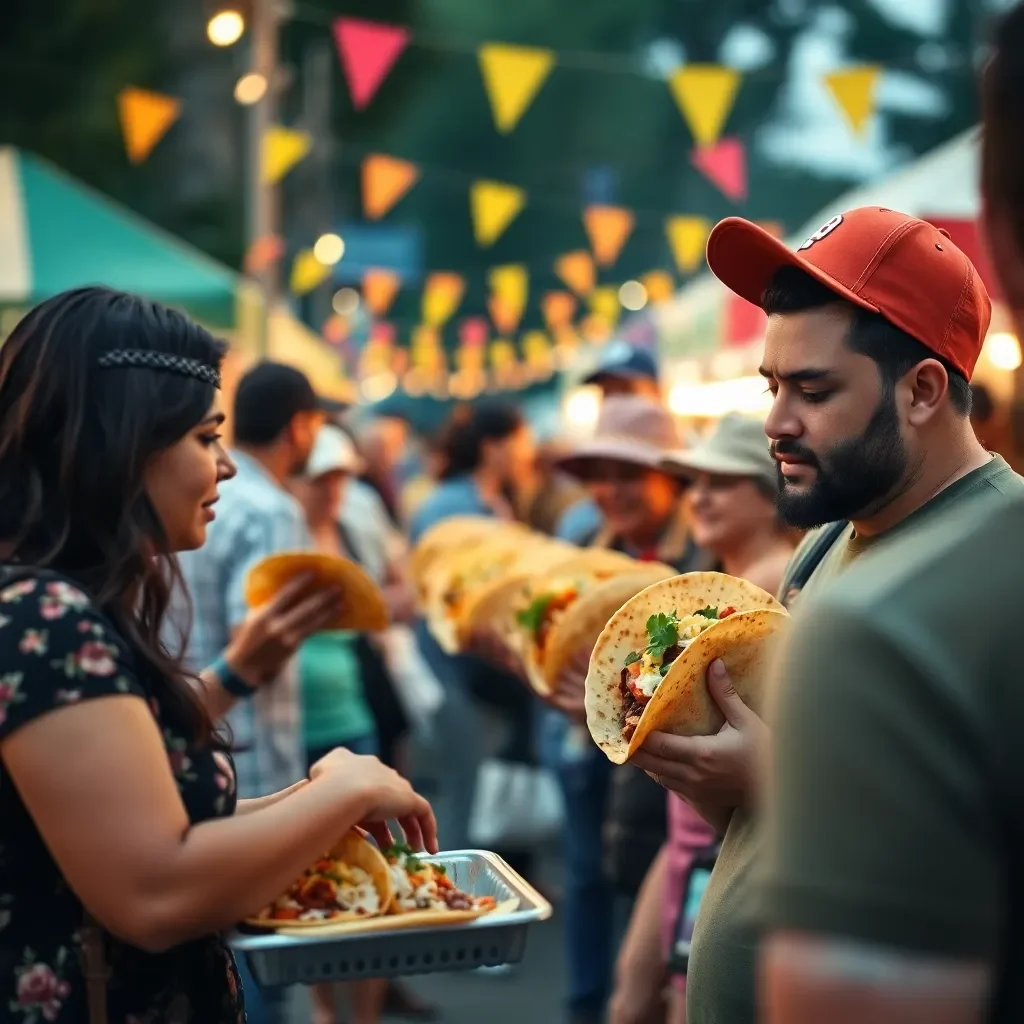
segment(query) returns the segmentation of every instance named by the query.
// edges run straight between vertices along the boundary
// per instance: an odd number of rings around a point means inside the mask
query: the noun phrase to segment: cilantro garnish
[[[649,642],[645,652],[654,657],[662,657],[668,648],[678,643],[678,630],[679,620],[676,614],[657,613],[648,619],[646,626]]]
[[[536,633],[542,624],[546,610],[554,598],[554,594],[544,594],[535,598],[529,606],[516,614],[516,621],[520,626],[532,633]]]
[[[409,871],[416,872],[422,866],[411,847],[403,843],[395,843],[390,847],[384,851],[385,857],[400,860],[404,868]]]
[[[709,619],[718,619],[719,615],[719,608],[708,606],[695,612],[694,614],[702,616]]]
[[[630,652],[626,657],[624,664],[626,667],[642,660],[642,655],[637,652]]]

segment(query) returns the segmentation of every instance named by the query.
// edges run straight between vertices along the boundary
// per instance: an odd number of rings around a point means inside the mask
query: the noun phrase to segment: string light
[[[620,287],[618,295],[621,304],[626,310],[637,311],[641,309],[647,304],[648,298],[647,290],[640,281],[631,280],[626,282]]]
[[[1021,366],[1022,360],[1022,353],[1018,339],[1014,334],[1006,332],[996,332],[988,336],[983,348],[989,362],[996,367],[1011,372]]]
[[[267,80],[263,75],[257,72],[251,72],[242,76],[237,82],[234,89],[234,96],[237,102],[242,105],[252,105],[260,101],[266,93],[268,85]]]
[[[207,34],[210,42],[219,47],[231,46],[239,40],[244,32],[245,22],[240,12],[233,9],[225,9],[217,12],[210,19],[207,26]]]
[[[339,235],[332,233],[325,233],[318,238],[313,248],[313,253],[318,262],[326,266],[333,266],[341,260],[345,251],[345,243]]]
[[[342,288],[335,293],[332,299],[332,307],[339,316],[346,317],[352,316],[359,309],[360,299],[359,293],[354,288]]]

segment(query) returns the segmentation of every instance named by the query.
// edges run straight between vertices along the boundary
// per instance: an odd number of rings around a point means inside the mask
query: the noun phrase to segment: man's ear
[[[937,359],[926,359],[914,366],[904,377],[902,383],[907,387],[909,399],[906,414],[909,421],[912,425],[919,427],[931,420],[944,405],[949,391],[949,376],[944,366]]]

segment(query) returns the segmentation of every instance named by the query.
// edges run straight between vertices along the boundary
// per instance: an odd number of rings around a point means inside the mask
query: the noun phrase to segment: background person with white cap
[[[690,450],[673,452],[662,458],[661,467],[691,482],[685,496],[693,540],[716,557],[719,570],[748,580],[772,594],[779,588],[796,539],[780,521],[775,506],[779,480],[761,420],[730,413],[720,420],[713,431]],[[686,1024],[685,963],[671,957],[695,860],[704,852],[704,860],[711,863],[716,842],[716,831],[675,793],[668,793],[668,839],[648,871],[619,955],[609,1024],[639,1024],[658,1019],[671,965],[671,980],[667,1024]]]
[[[375,756],[379,753],[376,725],[364,691],[356,649],[357,634],[343,631],[324,631],[308,638],[299,649],[299,673],[303,728],[308,764],[312,765],[336,747],[344,747],[358,754]],[[351,558],[339,526],[339,515],[348,482],[361,471],[363,463],[347,433],[331,424],[320,428],[302,477],[294,481],[293,488],[304,509],[315,550]],[[350,1004],[352,1024],[374,1024],[380,1017],[387,982],[371,979],[342,986],[326,983],[310,986],[314,1024],[335,1024],[337,996],[344,994]]]

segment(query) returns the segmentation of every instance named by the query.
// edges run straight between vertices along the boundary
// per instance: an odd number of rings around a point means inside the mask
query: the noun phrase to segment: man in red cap
[[[944,233],[919,219],[870,206],[835,216],[793,251],[754,224],[734,217],[720,223],[710,235],[707,254],[710,267],[731,289],[769,313],[761,371],[775,399],[765,426],[780,477],[779,513],[794,526],[823,528],[810,534],[793,557],[781,593],[789,606],[812,607],[822,586],[873,547],[885,552],[893,567],[918,536],[947,537],[1012,494],[1024,494],[1024,482],[979,443],[971,428],[969,380],[989,327],[991,303],[974,267]],[[726,831],[721,853],[701,905],[689,958],[688,1024],[754,1024],[757,936],[749,917],[749,885],[757,841],[758,745],[767,739],[767,727],[738,698],[719,661],[708,673],[708,685],[728,720],[719,735],[691,739],[654,733],[633,761],[688,800]],[[844,796],[832,794],[838,811]]]

